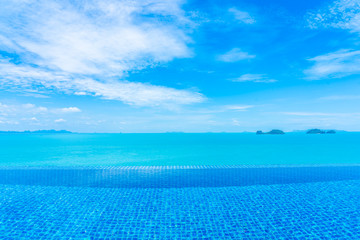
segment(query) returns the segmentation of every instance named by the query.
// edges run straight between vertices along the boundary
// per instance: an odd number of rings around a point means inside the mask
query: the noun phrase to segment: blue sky
[[[196,132],[235,132],[265,130],[279,128],[287,131],[313,128],[338,129],[360,132],[360,3],[354,0],[322,1],[249,0],[245,1],[193,0],[183,1],[151,0],[133,1],[111,0],[52,1],[48,0],[0,0],[0,121],[0,130],[65,129],[80,132],[164,132],[173,131]]]

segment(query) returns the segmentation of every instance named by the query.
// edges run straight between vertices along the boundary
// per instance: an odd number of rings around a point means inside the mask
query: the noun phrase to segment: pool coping
[[[170,170],[193,169],[220,169],[243,168],[295,168],[318,167],[360,167],[360,163],[356,164],[280,164],[258,165],[193,165],[157,166],[0,166],[0,170],[13,170],[17,169],[26,170],[26,169],[33,170],[40,169],[38,170],[54,169],[65,170],[70,169],[79,170],[83,169],[85,170],[90,169],[117,170]]]

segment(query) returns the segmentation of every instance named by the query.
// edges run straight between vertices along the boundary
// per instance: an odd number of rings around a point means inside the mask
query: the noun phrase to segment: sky
[[[315,128],[360,131],[360,2],[356,0],[305,0],[299,1],[277,0],[270,1],[264,0],[103,0],[0,0],[0,131],[15,131],[49,129],[64,129],[76,132],[234,132],[279,129],[287,131]]]

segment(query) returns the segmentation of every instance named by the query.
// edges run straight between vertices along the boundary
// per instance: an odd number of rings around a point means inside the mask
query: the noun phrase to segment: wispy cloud
[[[30,92],[26,92],[21,95],[24,96],[38,98],[49,98],[49,96],[42,94],[36,93],[29,91]]]
[[[58,109],[59,112],[66,113],[74,113],[81,112],[81,110],[79,108],[75,107],[67,107],[69,108],[64,108]]]
[[[35,104],[27,103],[29,104],[25,104],[21,105],[22,109],[32,113],[34,114],[39,113],[43,113],[48,111],[48,108],[40,106],[36,106]],[[16,110],[16,105],[15,108],[14,110]]]
[[[273,79],[272,79],[268,77],[264,74],[245,74],[237,78],[230,79],[231,81],[236,82],[247,82],[264,83],[270,83],[277,82],[277,80]]]
[[[314,80],[326,78],[338,78],[354,74],[360,74],[360,50],[353,50],[345,49],[334,52],[329,53],[312,58],[307,60],[315,63],[311,68],[304,70],[307,79]]]
[[[217,105],[204,108],[201,108],[197,107],[193,109],[190,109],[186,110],[182,109],[181,113],[184,114],[184,113],[191,114],[210,114],[229,113],[244,112],[248,111],[253,108],[257,106],[255,105],[241,104],[230,104],[228,105]]]
[[[345,29],[350,31],[360,33],[360,2],[356,0],[337,0],[330,5],[317,11],[312,11],[307,14],[306,19],[308,21],[309,27],[314,28],[334,28]]]
[[[34,117],[30,117],[32,118],[23,118],[20,120],[28,122],[29,123],[35,123],[39,122],[38,118]]]
[[[55,123],[62,123],[67,121],[61,118],[59,119],[54,120]]]
[[[37,118],[32,115],[42,115],[46,114],[48,117],[50,113],[51,114],[56,115],[70,113],[77,113],[82,111],[77,107],[54,108],[48,108],[43,106],[39,106],[31,103],[21,104],[15,104],[9,105],[0,103],[0,115],[5,116],[29,115],[31,115],[33,119],[33,120]]]
[[[354,113],[333,113],[315,112],[282,112],[281,114],[287,115],[298,116],[306,116],[304,117],[311,116],[320,116],[337,117],[352,117],[354,116],[359,117],[360,115],[360,113],[352,112]]]
[[[238,9],[233,7],[234,8],[230,8],[228,11],[234,15],[235,19],[243,23],[248,24],[254,24],[256,22],[254,18],[247,12],[239,10]]]
[[[33,89],[40,86],[49,91],[52,90],[61,91],[68,94],[97,96],[106,99],[118,100],[131,105],[148,106],[153,106],[179,104],[188,104],[200,102],[204,101],[204,96],[199,93],[187,90],[181,90],[148,84],[124,81],[108,80],[104,82],[96,80],[90,77],[84,76],[75,76],[61,72],[47,71],[23,65],[16,65],[8,62],[4,63],[0,63],[0,75],[3,79],[0,88],[5,89],[10,88],[14,90],[24,91]]]
[[[360,95],[332,95],[334,96],[329,96],[318,98],[321,100],[353,100],[360,99]]]
[[[0,103],[0,115],[5,116],[11,116],[24,115],[28,115],[43,114],[48,112],[48,108],[40,106],[36,106],[36,105],[30,103],[17,105],[9,105]]]
[[[148,84],[125,82],[126,73],[163,64],[177,58],[191,57],[192,53],[187,44],[191,42],[187,32],[195,25],[185,15],[181,7],[182,1],[148,0],[140,1],[91,0],[86,2],[33,0],[5,1],[0,0],[1,5],[0,34],[0,50],[17,54],[17,62],[12,59],[0,59],[0,77],[3,89],[22,90],[31,89],[41,86],[46,89],[60,91],[70,94],[80,93],[118,100],[131,104],[140,105],[185,104],[203,101],[204,97],[199,93],[188,90],[180,90]],[[159,17],[167,20],[159,22]]]
[[[223,54],[218,56],[217,58],[219,61],[228,62],[236,62],[242,60],[255,58],[256,56],[257,55],[252,55],[246,52],[245,52],[238,48],[233,48],[233,49]]]
[[[242,111],[247,111],[249,109],[255,107],[252,105],[229,105],[225,106],[226,111],[227,110]]]
[[[323,28],[332,28],[343,29],[353,33],[360,33],[360,2],[356,0],[336,0],[329,5],[317,11],[310,12],[305,16],[309,27],[314,29]],[[355,49],[342,49],[340,50],[315,57],[307,60],[314,62],[314,65],[310,68],[304,71],[307,79],[314,80],[326,78],[339,78],[354,74],[360,74],[360,51]]]
[[[300,116],[330,116],[335,115],[330,113],[314,112],[283,112],[281,113],[285,115]]]
[[[112,0],[98,1],[88,1],[84,4],[68,1],[30,0],[26,1],[2,1],[2,13],[7,17],[2,24],[11,24],[0,32],[27,53],[36,55],[32,60],[39,65],[46,66],[72,73],[93,74],[100,74],[104,73],[118,75],[122,72],[141,68],[161,62],[166,62],[177,57],[189,57],[191,53],[186,44],[190,40],[181,27],[184,23],[185,18],[181,9],[180,1],[147,0],[143,1],[116,1]],[[156,19],[149,17],[150,13],[167,17],[170,24],[163,24]]]
[[[19,121],[10,120],[6,120],[2,119],[1,121],[0,119],[0,124],[13,125],[18,125],[19,123]]]
[[[240,121],[236,119],[232,119],[232,124],[236,126],[241,126],[241,125]]]

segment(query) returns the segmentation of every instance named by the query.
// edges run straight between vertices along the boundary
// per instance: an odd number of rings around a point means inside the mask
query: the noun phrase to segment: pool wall
[[[355,180],[360,179],[360,166],[356,165],[350,166],[275,166],[253,167],[249,166],[172,166],[156,167],[115,167],[103,168],[99,167],[65,168],[0,168],[0,184],[21,185],[58,186],[75,187],[123,188],[171,188],[194,187],[215,187],[238,186],[263,185],[319,182],[349,180]]]

